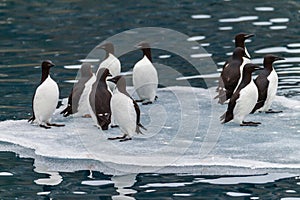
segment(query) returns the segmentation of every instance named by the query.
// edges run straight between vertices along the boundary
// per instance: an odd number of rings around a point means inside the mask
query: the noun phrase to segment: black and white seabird
[[[158,85],[158,75],[156,70],[153,64],[152,63],[151,51],[149,43],[145,42],[142,42],[137,45],[138,49],[139,47],[143,52],[143,58],[135,64],[135,65],[133,69],[133,85],[137,94],[139,97],[139,101],[143,102],[143,104],[148,104],[153,102],[156,98],[156,93]]]
[[[245,45],[245,43],[246,39],[247,39],[254,36],[254,34],[253,34],[240,33],[235,36],[235,48],[239,47],[243,48],[245,52],[245,56],[243,58],[245,64],[250,63],[250,55]],[[226,97],[226,91],[222,77],[220,77],[219,80],[219,86],[218,86],[216,91],[219,93],[215,98],[219,98],[219,103],[222,104],[228,99],[230,99]],[[223,70],[227,67],[230,62],[232,62],[232,57],[230,57],[224,64],[222,68],[223,68]]]
[[[93,77],[92,69],[91,68],[91,64],[87,63],[83,63],[80,70],[80,78],[77,83],[75,83],[68,98],[68,102],[67,107],[60,113],[65,117],[69,116],[69,115],[73,114],[77,116],[85,116],[89,115],[88,104],[88,94],[91,88],[91,84],[87,84],[89,80]]]
[[[219,101],[220,103],[224,103],[227,99],[230,99],[242,79],[242,71],[244,67],[245,63],[246,65],[248,61],[248,59],[243,48],[239,47],[236,47],[234,51],[231,59],[228,63],[223,70],[221,74],[222,83],[224,84],[225,92],[224,96],[226,97],[222,99],[222,102],[220,98]]]
[[[112,113],[116,122],[119,126],[120,129],[123,134],[124,135],[120,137],[110,138],[107,139],[113,140],[118,139],[121,141],[131,140],[134,133],[141,134],[142,134],[140,128],[142,128],[146,130],[142,124],[140,122],[140,110],[138,105],[134,99],[129,95],[126,89],[126,81],[124,77],[120,75],[107,80],[116,84],[116,88],[117,88],[114,93],[111,100],[111,105]]]
[[[41,127],[48,129],[52,126],[65,126],[62,124],[58,124],[50,123],[51,117],[53,114],[58,104],[59,96],[59,89],[57,84],[51,77],[49,73],[51,67],[56,66],[49,60],[47,60],[42,62],[42,75],[40,84],[37,88],[33,97],[32,106],[33,112],[33,116],[27,121],[30,122],[37,122],[37,124]]]
[[[281,111],[276,111],[270,110],[270,107],[276,95],[277,90],[278,86],[278,76],[274,68],[273,67],[273,62],[277,61],[278,60],[283,60],[285,59],[274,55],[269,54],[264,57],[264,69],[260,71],[259,75],[258,76],[254,81],[258,89],[259,94],[258,101],[253,110],[251,113],[253,113],[256,111],[270,113],[274,113],[283,112]]]
[[[242,80],[237,89],[232,96],[229,102],[227,110],[219,119],[223,122],[221,123],[226,123],[232,120],[234,121],[232,122],[238,123],[242,126],[256,126],[261,123],[259,122],[245,122],[244,119],[253,109],[257,101],[258,97],[258,91],[256,86],[253,80],[252,79],[252,72],[261,69],[258,65],[255,65],[250,63],[245,65],[243,71]]]
[[[110,74],[109,70],[106,68],[102,68],[98,70],[97,77],[96,81],[93,83],[92,88],[89,95],[89,106],[90,114],[95,123],[95,125],[99,128],[101,127],[102,130],[107,130],[109,125],[111,122],[111,109],[110,107],[111,93],[108,89],[108,87],[106,83],[106,78],[111,75]]]
[[[110,42],[106,42],[106,43],[98,45],[96,48],[105,50],[106,54],[105,58],[99,65],[98,70],[101,68],[107,68],[113,77],[119,75],[121,71],[121,64],[119,60],[114,54],[115,50],[114,49],[114,45]],[[107,82],[107,86],[108,85],[110,90],[113,91],[115,86],[113,83],[109,82]]]

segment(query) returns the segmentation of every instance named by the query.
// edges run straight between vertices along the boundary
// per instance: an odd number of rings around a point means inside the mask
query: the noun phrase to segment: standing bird
[[[89,81],[93,76],[93,75],[90,63],[85,63],[81,65],[80,73],[81,71],[79,82],[75,83],[72,89],[68,99],[68,103],[67,107],[59,114],[63,114],[64,118],[72,114],[76,114],[78,116],[86,116],[89,114],[88,105],[88,94],[90,90],[92,85],[86,83],[89,83]]]
[[[120,137],[111,138],[107,138],[111,140],[120,139],[121,142],[122,141],[131,140],[132,138],[133,133],[142,134],[140,128],[142,128],[146,130],[144,126],[140,123],[140,110],[138,105],[134,99],[129,95],[126,89],[126,81],[124,77],[122,76],[117,76],[107,80],[110,81],[116,84],[116,90],[115,90],[111,100],[111,105],[112,113],[114,117],[114,119],[119,126],[121,131],[124,135]]]
[[[245,122],[244,120],[245,116],[249,114],[253,109],[257,101],[258,97],[258,91],[256,86],[252,79],[252,72],[261,69],[258,65],[256,65],[249,63],[251,64],[246,64],[243,70],[243,73],[242,80],[237,89],[232,96],[229,102],[227,110],[220,118],[222,122],[222,123],[226,123],[232,120],[236,123],[238,123],[242,126],[256,126],[261,123],[259,122]]]
[[[224,84],[225,91],[224,98],[223,98],[219,100],[222,104],[228,99],[230,99],[242,79],[242,72],[245,64],[247,64],[248,60],[248,59],[243,48],[239,47],[236,47],[234,51],[232,57],[229,61],[228,63],[223,70],[221,74],[222,83]]]
[[[143,58],[135,64],[134,68],[133,69],[133,85],[140,99],[139,101],[143,102],[143,105],[150,104],[156,99],[156,92],[158,85],[158,75],[156,70],[152,62],[150,45],[146,42],[142,42],[137,45],[138,48],[142,49],[143,53]]]
[[[42,75],[40,84],[37,88],[33,97],[32,106],[33,112],[33,116],[27,121],[30,122],[36,122],[40,125],[39,126],[44,128],[47,129],[52,128],[49,126],[65,126],[62,124],[58,124],[50,123],[51,117],[53,114],[57,106],[59,97],[59,89],[57,83],[51,78],[49,73],[51,67],[56,66],[49,60],[47,60],[42,62]]]
[[[245,45],[245,40],[249,38],[254,36],[254,34],[253,34],[240,33],[235,36],[235,48],[239,47],[243,48],[245,52],[245,56],[243,57],[245,64],[250,63],[250,55]],[[222,75],[219,79],[219,85],[216,90],[219,94],[214,98],[219,98],[219,102],[218,103],[222,104],[228,99],[226,95],[226,91],[225,86],[222,77]],[[230,62],[232,62],[232,57],[230,57],[224,64],[222,68],[223,68],[223,70],[227,67]]]
[[[256,111],[262,112],[263,111],[267,113],[274,113],[283,112],[281,111],[274,111],[270,109],[270,107],[276,95],[277,90],[278,86],[278,76],[274,68],[273,67],[273,62],[277,61],[278,60],[284,60],[284,58],[279,57],[269,54],[264,57],[264,69],[259,73],[258,77],[254,81],[258,89],[259,97],[258,96],[258,101],[251,113],[253,113]]]
[[[96,125],[99,129],[101,127],[102,130],[107,130],[109,125],[111,122],[111,110],[110,105],[111,97],[111,93],[108,89],[108,87],[106,83],[106,78],[111,75],[110,74],[108,69],[106,68],[102,68],[98,70],[97,77],[96,81],[93,83],[92,88],[89,94],[89,106],[90,114]]]
[[[112,43],[108,42],[101,45],[99,45],[95,48],[99,48],[105,50],[106,54],[105,58],[100,64],[98,68],[98,69],[103,68],[107,68],[113,77],[119,75],[121,71],[121,64],[118,58],[114,56],[114,47]],[[110,82],[107,82],[108,85],[110,90],[113,91],[115,86],[115,85]]]

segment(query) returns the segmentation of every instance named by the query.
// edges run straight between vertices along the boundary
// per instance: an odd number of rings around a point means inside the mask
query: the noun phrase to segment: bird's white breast
[[[237,123],[242,123],[242,122],[247,114],[248,115],[253,109],[258,99],[258,91],[256,86],[252,79],[251,82],[245,87],[240,91],[240,95],[236,102],[236,104],[233,111],[234,121]]]
[[[133,69],[133,83],[134,87],[138,94],[141,99],[147,99],[153,102],[156,95],[156,92],[158,84],[158,77],[157,72],[155,68],[148,58],[145,55],[141,60],[136,63]]]
[[[115,122],[118,124],[122,132],[123,133],[129,135],[127,136],[131,136],[135,133],[136,129],[136,112],[134,107],[133,100],[124,94],[119,92],[114,92],[114,93],[111,100],[111,106],[112,114],[114,117]]]
[[[78,105],[78,112],[74,115],[77,116],[83,116],[90,113],[89,110],[89,102],[88,98],[91,91],[92,86],[96,79],[95,75],[93,75],[85,84],[84,90],[83,91],[80,97],[80,99]]]
[[[240,84],[242,79],[242,78],[244,66],[249,63],[250,63],[250,59],[243,57],[243,61],[241,65],[240,66],[239,71],[240,69],[240,77],[237,85],[234,91],[234,93]]]
[[[116,76],[120,74],[121,70],[121,64],[118,58],[116,58],[113,54],[109,53],[109,55],[104,61],[100,63],[98,70],[101,68],[107,68],[112,76]],[[107,81],[107,84],[110,91],[113,91],[115,87],[115,84],[111,82]]]
[[[90,96],[92,91],[92,87],[93,85],[96,81],[96,76],[94,73],[93,76],[88,80],[90,81],[86,82],[85,87],[88,87],[89,88],[87,98],[88,105],[88,109],[92,119],[93,120],[95,125],[100,128],[100,126],[98,124],[97,118],[92,108],[92,105],[95,105],[95,102],[90,102]]]
[[[57,84],[49,75],[48,77],[36,90],[36,91],[33,102],[33,106],[34,112],[36,119],[39,124],[43,124],[49,122],[49,121],[57,106],[59,97],[59,89]]]
[[[266,78],[270,81],[269,82],[267,93],[267,97],[264,105],[261,110],[264,111],[270,110],[269,109],[276,95],[278,86],[278,76],[275,70],[273,69],[269,76]]]
[[[112,54],[109,53],[109,55],[104,61],[100,63],[99,68],[99,69],[101,68],[105,68],[109,69],[109,71],[112,76],[116,76],[120,74],[121,70],[121,64],[118,58],[117,58]]]

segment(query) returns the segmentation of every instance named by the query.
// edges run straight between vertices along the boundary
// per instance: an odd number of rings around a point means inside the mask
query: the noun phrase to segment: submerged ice
[[[11,120],[0,122],[0,151],[14,151],[22,156],[35,158],[36,169],[42,171],[72,171],[86,169],[102,171],[109,174],[151,172],[155,171],[171,173],[177,172],[184,173],[219,174],[254,174],[275,171],[294,172],[300,169],[300,124],[299,120],[300,114],[300,99],[293,99],[277,96],[272,106],[273,110],[283,110],[283,113],[275,114],[259,114],[249,115],[246,120],[261,121],[261,125],[257,127],[244,127],[231,123],[223,125],[219,122],[219,118],[226,110],[226,105],[218,105],[214,98],[216,88],[206,89],[187,87],[167,87],[158,90],[158,99],[154,104],[140,107],[142,112],[141,121],[147,128],[143,135],[135,135],[132,141],[121,143],[117,141],[108,141],[107,137],[118,136],[122,134],[118,128],[102,131],[93,125],[93,121],[89,118],[64,118],[57,113],[63,108],[59,108],[54,116],[55,121],[66,123],[65,127],[54,127],[48,130],[27,123],[27,120]]]

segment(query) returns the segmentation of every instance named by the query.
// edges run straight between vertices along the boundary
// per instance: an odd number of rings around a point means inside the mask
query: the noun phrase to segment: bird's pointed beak
[[[249,34],[244,36],[246,40],[247,39],[251,37],[256,36],[253,34]]]
[[[264,69],[265,68],[257,65],[254,69],[255,69],[255,71]]]
[[[281,60],[285,60],[285,58],[281,57],[277,57],[276,56],[275,61]]]
[[[107,76],[110,77],[112,77],[112,74],[109,72]]]
[[[50,65],[50,67],[54,67],[55,65],[55,64],[51,62]]]
[[[106,80],[112,82],[114,83],[114,79],[113,78],[109,78],[109,79]]]
[[[143,47],[139,44],[133,46],[137,49],[139,49]]]
[[[104,47],[104,45],[102,44],[98,45],[97,44],[96,49],[103,49]]]

